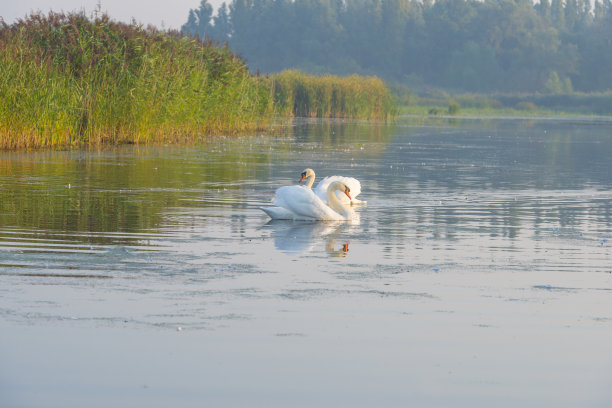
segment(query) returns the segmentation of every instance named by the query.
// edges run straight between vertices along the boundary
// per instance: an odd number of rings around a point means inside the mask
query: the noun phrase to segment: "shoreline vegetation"
[[[32,14],[10,26],[0,22],[0,150],[45,147],[62,148],[76,146],[108,144],[166,143],[194,141],[203,136],[222,134],[232,134],[266,128],[276,116],[341,117],[359,119],[388,119],[397,113],[390,91],[379,78],[354,76],[347,77],[306,75],[293,70],[267,76],[251,75],[244,61],[225,46],[184,36],[178,32],[162,32],[152,27],[116,22],[103,13],[89,18],[82,13],[52,13]]]
[[[251,74],[245,61],[225,46],[184,36],[178,31],[162,32],[153,27],[115,22],[105,14],[97,13],[90,18],[81,13],[32,14],[9,26],[0,19],[0,150],[40,148],[63,148],[98,145],[192,142],[209,135],[228,135],[267,129],[278,118],[306,117],[387,120],[401,115],[436,116],[612,116],[612,91],[599,93],[452,94],[441,90],[421,90],[419,95],[404,85],[387,85],[377,77],[359,76],[311,75],[292,69],[264,76]]]
[[[178,141],[199,133],[213,134],[251,129],[262,125],[269,107],[269,92],[263,80],[250,75],[245,63],[226,48],[184,37],[177,32],[163,33],[153,28],[115,22],[103,14],[90,19],[82,13],[33,14],[10,26],[0,28],[0,148],[66,147],[80,145],[137,143]]]
[[[397,116],[398,110],[396,106],[394,97],[383,81],[376,77],[367,77],[355,75],[344,77],[329,75],[315,76],[292,70],[287,70],[270,76],[274,107],[277,115],[285,117],[316,117],[384,120]]]
[[[584,93],[580,92],[558,93],[478,94],[459,93],[453,94],[439,90],[423,91],[419,96],[403,85],[391,85],[392,91],[400,107],[398,112],[403,115],[450,116],[508,116],[512,117],[529,116],[589,116],[612,117],[612,91],[596,93]]]

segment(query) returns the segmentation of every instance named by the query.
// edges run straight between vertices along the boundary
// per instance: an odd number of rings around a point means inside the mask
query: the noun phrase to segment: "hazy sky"
[[[201,0],[101,0],[102,10],[107,12],[114,20],[129,22],[133,16],[138,22],[145,24],[152,24],[159,27],[164,23],[166,28],[178,28],[187,21],[189,9],[198,7]],[[0,0],[0,15],[9,24],[14,22],[16,18],[22,17],[31,11],[39,10],[46,12],[51,9],[55,11],[62,11],[84,10],[88,14],[95,10],[98,0]],[[216,8],[225,0],[208,0]],[[225,2],[229,4],[230,0]]]

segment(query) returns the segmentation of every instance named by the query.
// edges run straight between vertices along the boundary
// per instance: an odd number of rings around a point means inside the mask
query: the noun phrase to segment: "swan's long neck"
[[[311,189],[313,185],[315,180],[315,175],[313,171],[307,178],[306,186]]]
[[[327,196],[330,208],[339,214],[345,219],[351,219],[353,214],[353,213],[349,206],[344,205],[336,196],[335,191],[344,191],[343,187],[339,183],[335,182],[330,184],[327,190]]]

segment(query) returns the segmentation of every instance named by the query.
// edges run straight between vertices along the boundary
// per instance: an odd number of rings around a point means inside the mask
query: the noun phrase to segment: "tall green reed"
[[[163,142],[196,138],[204,134],[234,133],[264,126],[271,107],[269,85],[262,79],[250,75],[244,62],[226,48],[184,37],[177,32],[163,33],[153,28],[115,22],[103,15],[90,19],[82,14],[33,14],[10,26],[0,26],[0,148],[60,146],[107,143]]]
[[[387,119],[397,115],[397,107],[391,93],[382,80],[376,77],[366,77],[355,75],[344,77],[329,75],[313,76],[292,69],[270,76],[275,111],[276,115],[289,116],[314,117],[337,117],[365,119]]]
[[[264,127],[273,113],[284,116],[337,117],[372,119],[385,119],[396,114],[397,110],[391,94],[382,81],[374,77],[311,76],[295,71],[287,71],[268,77],[251,76],[244,62],[227,48],[185,37],[177,32],[161,32],[151,27],[115,22],[104,14],[89,18],[83,14],[41,13],[30,15],[9,26],[0,21],[0,149],[73,146],[109,143],[154,143],[196,139],[203,135],[241,132]]]

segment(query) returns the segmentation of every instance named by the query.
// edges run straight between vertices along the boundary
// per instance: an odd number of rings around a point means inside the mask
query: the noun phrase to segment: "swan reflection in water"
[[[324,249],[329,256],[338,257],[346,256],[349,250],[349,239],[341,237],[350,229],[360,223],[358,218],[348,222],[306,222],[282,220],[271,220],[264,226],[272,230],[271,236],[274,240],[274,247],[284,253],[293,254],[297,254],[315,251],[319,248]]]
[[[345,257],[349,250],[349,240],[345,241],[338,249],[335,248],[336,242],[336,238],[330,237],[326,239],[326,251],[329,256],[334,257]]]

